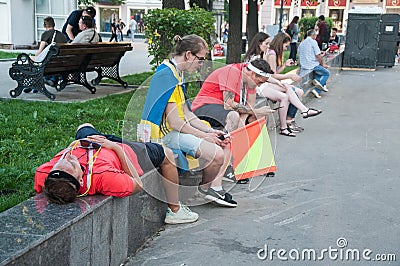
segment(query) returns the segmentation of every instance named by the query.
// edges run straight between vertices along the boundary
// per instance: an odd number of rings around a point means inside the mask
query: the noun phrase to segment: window
[[[310,17],[315,16],[316,12],[316,10],[314,9],[302,9],[302,17]]]
[[[119,17],[119,9],[117,8],[100,8],[100,15],[98,19],[100,20],[100,25],[98,25],[100,33],[101,32],[111,32],[111,24],[114,18],[117,21]]]
[[[289,13],[290,9],[283,9],[282,18],[282,28],[286,28],[289,23]],[[276,8],[276,12],[275,23],[277,25],[279,25],[280,19],[280,8]]]
[[[342,31],[343,15],[343,9],[331,9],[329,12],[329,17],[332,19],[333,23],[333,27],[337,28],[339,30],[337,31]]]

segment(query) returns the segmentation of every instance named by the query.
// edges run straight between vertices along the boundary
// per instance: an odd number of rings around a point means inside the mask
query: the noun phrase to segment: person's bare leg
[[[179,200],[179,178],[177,168],[174,162],[174,156],[172,151],[168,148],[164,147],[164,151],[165,157],[161,165],[161,172],[164,178],[162,178],[164,190],[165,191],[167,203],[169,208],[175,213],[180,209]]]
[[[264,88],[261,92],[261,96],[265,97],[271,100],[280,102],[280,107],[281,107],[278,111],[280,122],[280,128],[282,129],[286,129],[287,127],[286,119],[288,107],[289,107],[289,97],[285,92],[280,89],[281,87],[275,84],[268,84],[268,86]]]
[[[221,169],[221,168],[225,161],[224,154],[222,148],[213,143],[206,141],[202,141],[196,155],[199,159],[199,161],[203,167],[203,175],[201,185],[202,188],[208,189],[208,188],[212,182],[214,187],[214,185],[221,186],[222,184],[222,175],[218,175]]]

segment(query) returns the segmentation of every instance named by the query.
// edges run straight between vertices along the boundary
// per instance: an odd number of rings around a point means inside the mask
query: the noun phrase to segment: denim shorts
[[[199,149],[200,145],[203,140],[193,135],[179,132],[175,131],[172,131],[163,137],[163,143],[168,147],[172,149],[175,149],[180,150],[189,155],[195,158],[197,158],[196,154]]]

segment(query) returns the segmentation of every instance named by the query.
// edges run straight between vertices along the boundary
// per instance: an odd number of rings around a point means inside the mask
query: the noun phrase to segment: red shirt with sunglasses
[[[110,149],[103,148],[96,154],[97,149],[93,151],[95,158],[92,158],[94,161],[90,185],[88,185],[88,176],[90,161],[90,151],[87,147],[77,146],[72,148],[72,154],[77,157],[80,164],[84,171],[83,179],[84,183],[80,188],[79,195],[87,193],[87,195],[100,194],[118,197],[123,197],[131,195],[134,188],[134,183],[131,177],[122,170],[120,161],[116,153]],[[71,148],[67,148],[55,155],[52,160],[38,167],[35,174],[34,181],[34,188],[37,194],[42,192],[45,180],[53,167],[66,152],[71,152]],[[131,161],[139,176],[143,175],[143,171],[140,166],[136,155],[132,149],[127,144],[118,143],[123,149],[129,160]]]

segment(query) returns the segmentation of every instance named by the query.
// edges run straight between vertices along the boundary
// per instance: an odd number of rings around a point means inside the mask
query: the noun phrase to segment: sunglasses
[[[80,139],[79,141],[82,148],[93,149],[99,149],[101,146],[102,145],[96,142],[93,142],[86,139]]]
[[[193,55],[200,61],[205,61],[206,59],[206,57],[200,57],[195,54]]]

